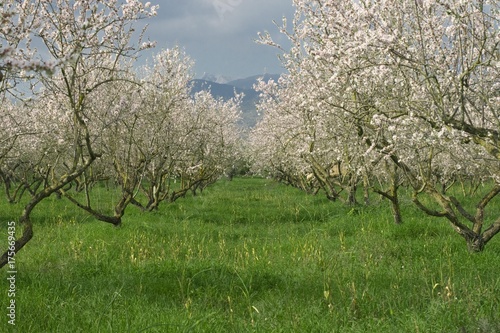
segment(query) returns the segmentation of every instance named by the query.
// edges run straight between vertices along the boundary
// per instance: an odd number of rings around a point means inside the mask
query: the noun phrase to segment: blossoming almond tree
[[[352,156],[364,156],[370,169],[376,172],[385,169],[375,167],[384,160],[394,163],[414,190],[414,203],[426,213],[446,218],[452,226],[466,241],[471,251],[481,251],[489,240],[500,231],[500,219],[496,216],[487,216],[484,211],[500,191],[499,178],[498,108],[500,103],[498,84],[500,65],[499,5],[497,1],[464,1],[460,0],[420,1],[380,1],[296,0],[297,15],[291,32],[283,27],[293,44],[292,49],[282,57],[292,80],[305,83],[297,91],[308,91],[309,106],[321,105],[318,117],[324,121],[332,120],[337,129],[339,123],[357,133],[358,139],[346,147]],[[470,210],[458,197],[441,192],[443,179],[467,175],[478,171],[489,189]],[[262,43],[276,45],[267,35],[262,35]],[[422,196],[432,201],[434,205],[425,204]],[[314,85],[315,89],[303,90],[308,85]]]
[[[115,208],[115,218],[121,218],[128,204],[132,203],[148,210],[156,208],[165,193],[170,193],[170,188],[166,180],[171,178],[177,169],[184,145],[175,144],[179,138],[184,138],[186,134],[183,121],[186,108],[190,98],[188,85],[191,78],[192,61],[178,47],[171,49],[163,50],[153,57],[152,63],[138,69],[135,75],[137,84],[125,84],[103,97],[113,104],[110,109],[121,114],[117,122],[109,120],[105,122],[112,123],[111,128],[103,138],[104,155],[102,159],[109,170],[113,170],[110,177],[115,180],[122,192],[122,198]],[[142,189],[148,200],[145,205],[138,195]]]
[[[117,226],[121,224],[121,219],[137,188],[140,181],[140,171],[143,167],[145,160],[135,146],[136,132],[140,130],[137,125],[138,119],[141,112],[140,87],[132,73],[126,77],[122,76],[104,91],[94,94],[91,102],[87,104],[88,112],[92,115],[93,147],[100,152],[99,158],[68,187],[60,189],[59,193],[74,204],[89,213],[97,219]],[[112,209],[103,209],[96,205],[100,203],[93,193],[94,185],[104,179],[108,179],[117,184],[121,192]],[[80,191],[84,193],[83,198],[78,198]],[[96,173],[96,169],[102,171]]]
[[[99,128],[101,133],[95,136],[94,145],[103,154],[90,169],[82,174],[81,186],[61,189],[61,193],[72,202],[98,219],[119,225],[129,203],[135,204],[145,210],[154,210],[164,201],[174,201],[183,196],[190,190],[194,192],[219,178],[228,163],[234,159],[235,142],[239,137],[236,128],[239,111],[239,100],[225,102],[216,100],[208,93],[201,93],[191,98],[190,91],[192,60],[177,47],[163,50],[153,57],[152,63],[138,69],[136,74],[130,72],[128,79],[122,78],[95,95],[88,107],[94,115],[93,128]],[[111,210],[99,204],[93,194],[93,184],[99,181],[94,172],[95,166],[108,171],[104,174],[111,179],[120,193]],[[78,195],[78,188],[82,188],[86,195]]]
[[[51,72],[58,63],[52,59],[44,59],[40,52],[33,46],[33,32],[39,27],[41,19],[39,16],[39,4],[35,2],[9,0],[0,2],[0,90],[1,94],[8,93],[14,98],[18,92],[12,92],[15,88],[19,80],[29,78],[32,72],[41,71]]]
[[[188,173],[184,173],[182,177],[187,177],[192,185],[191,188],[195,194],[197,189],[202,189],[215,181],[233,167],[235,162],[241,158],[239,147],[241,140],[241,130],[237,124],[241,116],[241,105],[243,94],[236,94],[232,99],[225,101],[220,98],[214,98],[210,92],[206,91],[196,93],[191,103],[191,122],[194,129],[190,142],[190,149],[191,157],[185,160],[188,164]]]
[[[193,61],[178,47],[164,50],[153,57],[153,62],[140,70],[143,84],[142,121],[140,125],[142,148],[145,158],[148,162],[144,169],[144,182],[140,183],[141,192],[147,198],[145,203],[134,197],[134,203],[146,210],[152,210],[157,209],[159,204],[171,195],[173,190],[171,184],[178,170],[182,168],[180,164],[183,151],[187,149],[187,143],[186,137],[189,133],[188,124],[188,105],[190,100],[189,89],[189,83],[193,76],[192,71]]]
[[[20,112],[18,106],[13,105],[12,100],[18,99],[21,92],[17,87],[21,81],[29,79],[35,71],[53,72],[56,62],[51,59],[44,59],[38,51],[32,45],[32,33],[39,23],[38,14],[38,7],[36,3],[10,0],[0,2],[0,109],[1,113],[0,130],[1,135],[0,146],[0,159],[3,163],[0,171],[0,175],[5,186],[5,191],[9,202],[16,202],[25,190],[25,185],[29,177],[21,178],[26,180],[15,186],[12,181],[17,177],[12,173],[14,169],[28,171],[26,166],[13,161],[11,154],[21,136],[37,134],[28,130],[30,119],[24,115],[28,112]],[[18,151],[13,153],[18,156]]]
[[[355,194],[356,188],[363,175],[364,156],[362,151],[355,152],[356,142],[360,140],[357,135],[357,127],[350,122],[344,122],[345,117],[336,113],[318,97],[318,83],[314,76],[309,77],[311,81],[307,82],[302,75],[282,76],[280,82],[261,83],[257,88],[262,91],[262,98],[258,108],[264,115],[263,119],[254,130],[253,137],[253,146],[258,147],[263,138],[274,141],[276,157],[271,155],[272,169],[293,185],[314,192],[314,185],[321,187],[330,200],[339,200],[353,205],[356,201]],[[263,157],[273,151],[262,145],[262,149],[257,148],[255,152]]]
[[[237,123],[239,119],[241,98],[237,97],[226,102],[214,99],[209,92],[200,92],[191,97],[174,102],[173,96],[183,96],[182,92],[189,92],[189,85],[185,85],[177,94],[166,96],[162,90],[149,86],[153,91],[148,94],[157,98],[149,98],[143,107],[151,112],[151,120],[143,131],[150,134],[144,137],[148,143],[145,150],[149,152],[150,159],[144,171],[144,180],[141,184],[142,193],[148,199],[144,204],[135,199],[134,203],[147,210],[157,209],[160,203],[164,201],[172,202],[183,196],[191,190],[195,194],[197,189],[202,189],[219,178],[230,166],[237,157],[238,151],[237,147],[240,139]],[[159,119],[157,114],[162,114],[162,122],[154,121]]]
[[[44,54],[59,67],[52,76],[33,67],[36,75],[31,84],[37,89],[34,93],[40,92],[44,101],[52,101],[54,107],[42,111],[55,114],[48,116],[67,122],[69,130],[63,133],[69,136],[59,138],[62,150],[50,163],[38,165],[46,175],[42,185],[34,189],[32,198],[26,206],[20,218],[20,222],[24,227],[23,234],[15,243],[15,252],[19,251],[32,237],[33,231],[30,215],[32,210],[44,199],[62,189],[84,173],[102,153],[94,149],[93,140],[99,129],[93,128],[94,120],[91,110],[88,106],[93,95],[120,78],[120,72],[126,67],[124,62],[132,60],[140,49],[151,46],[149,42],[132,44],[135,22],[139,19],[155,15],[157,7],[135,0],[102,2],[93,0],[71,1],[67,0],[26,2],[11,1],[7,4],[13,8],[17,19],[9,26],[20,27],[25,34],[23,39],[27,41],[25,45],[13,44],[14,50],[4,51],[3,62],[14,52],[21,57],[19,61],[30,61],[33,56],[29,51],[35,42],[40,54]],[[7,252],[0,258],[0,267],[7,263]]]
[[[444,146],[446,160],[436,161],[445,175],[467,169],[482,175],[488,182],[489,189],[472,210],[456,197],[438,192],[436,184],[436,174],[431,178],[419,172],[421,187],[415,192],[414,200],[418,207],[429,214],[446,218],[452,226],[466,241],[471,251],[480,251],[500,230],[500,217],[486,215],[486,207],[500,191],[499,144],[498,109],[500,105],[499,83],[500,73],[500,36],[499,32],[500,6],[497,1],[440,1],[436,3],[425,1],[415,4],[406,10],[415,18],[407,33],[395,33],[386,53],[393,59],[391,65],[412,92],[405,100],[407,107],[406,119],[421,119],[436,135],[430,137]],[[431,208],[418,199],[419,193],[428,193],[441,209]],[[430,140],[423,137],[419,141]]]

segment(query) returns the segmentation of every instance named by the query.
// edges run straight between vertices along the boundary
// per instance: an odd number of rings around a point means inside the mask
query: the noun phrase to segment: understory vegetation
[[[426,215],[412,204],[410,194],[401,189],[401,208],[405,223],[394,225],[389,203],[374,194],[369,205],[349,206],[330,201],[322,195],[310,195],[270,180],[257,178],[236,178],[232,181],[222,180],[207,188],[203,193],[159,207],[157,211],[143,212],[133,205],[119,227],[97,221],[64,199],[48,198],[37,207],[32,216],[37,225],[31,244],[16,255],[17,281],[17,319],[14,332],[297,332],[410,332],[491,333],[500,331],[500,268],[499,264],[500,242],[493,240],[486,251],[471,254],[457,236],[442,219]],[[19,210],[18,206],[0,201],[1,229],[7,229],[7,223]],[[98,201],[107,206],[119,193],[103,187],[96,190]],[[6,239],[0,239],[0,248],[6,248]],[[8,273],[4,269],[2,279],[4,287]],[[490,209],[499,209],[496,201]]]

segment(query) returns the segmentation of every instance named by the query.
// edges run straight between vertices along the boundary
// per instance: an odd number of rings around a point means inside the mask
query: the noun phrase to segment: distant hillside
[[[263,75],[257,75],[246,78],[234,80],[227,83],[228,84],[243,89],[252,89],[253,91],[253,85],[257,83],[258,79],[262,78],[265,82],[269,81],[271,79],[275,81],[279,80],[280,74],[265,74]]]
[[[235,93],[244,93],[246,99],[253,99],[258,98],[258,94],[255,90],[251,89],[246,89],[242,88],[229,84],[222,84],[211,81],[200,79],[195,79],[191,81],[192,87],[191,92],[194,94],[201,91],[210,91],[212,95],[216,98],[223,98],[224,100],[228,100],[234,97]]]
[[[225,84],[217,83],[212,81],[201,79],[195,79],[191,81],[192,86],[191,93],[194,94],[201,91],[210,91],[215,98],[221,98],[226,101],[234,97],[235,92],[239,94],[243,92],[244,96],[242,103],[242,116],[241,125],[246,128],[254,127],[259,119],[256,109],[256,105],[259,99],[259,93],[253,89],[253,85],[257,82],[258,78],[263,77],[265,81],[272,79],[277,80],[280,75],[274,74],[266,74],[264,75],[258,75],[242,79],[231,81]]]
[[[200,78],[203,80],[210,81],[222,84],[225,84],[233,80],[232,78],[222,75],[217,75],[208,73],[204,73],[204,75]]]

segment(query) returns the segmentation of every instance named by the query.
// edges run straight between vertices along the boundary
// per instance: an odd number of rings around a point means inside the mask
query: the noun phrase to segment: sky
[[[196,77],[201,77],[206,73],[225,76],[235,79],[267,73],[275,74],[285,72],[277,56],[281,51],[273,47],[257,44],[258,32],[268,31],[277,42],[285,42],[286,38],[279,32],[273,20],[280,24],[284,15],[291,22],[294,11],[291,0],[158,0],[150,2],[159,4],[158,15],[149,21],[149,27],[146,35],[157,42],[156,51],[179,45],[195,62],[194,72]]]

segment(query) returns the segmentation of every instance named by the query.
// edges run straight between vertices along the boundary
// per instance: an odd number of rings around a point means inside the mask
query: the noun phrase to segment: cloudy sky
[[[281,23],[283,15],[288,17],[290,23],[294,10],[291,0],[163,0],[150,2],[160,4],[157,17],[151,20],[147,35],[153,40],[157,41],[156,50],[164,48],[170,48],[176,45],[183,47],[187,54],[196,62],[195,69],[196,76],[200,77],[207,73],[228,76],[234,79],[265,73],[282,73],[283,69],[277,57],[279,50],[269,46],[260,45],[255,43],[258,32],[269,31],[276,40],[284,40],[272,20]]]

